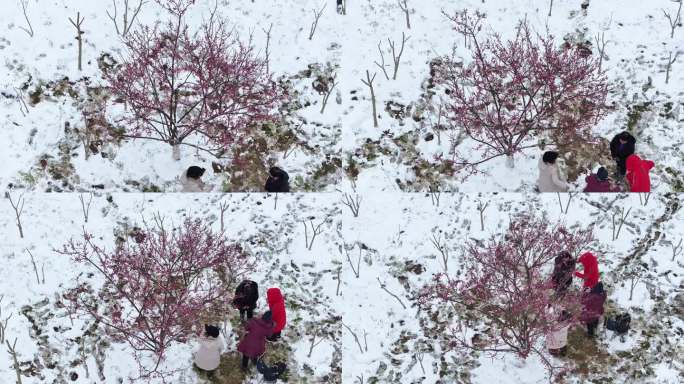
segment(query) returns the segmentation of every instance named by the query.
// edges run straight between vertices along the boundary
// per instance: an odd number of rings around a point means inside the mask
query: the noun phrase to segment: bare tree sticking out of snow
[[[605,53],[605,48],[608,41],[605,40],[605,31],[603,31],[600,35],[598,34],[595,36],[596,48],[598,51],[599,62],[598,65],[598,70],[601,71],[602,67],[602,63],[605,56],[604,51]]]
[[[682,253],[682,246],[684,239],[684,238],[680,238],[680,239],[676,246],[673,242],[673,244],[671,244],[672,250],[672,257],[671,261],[675,261],[676,257]]]
[[[665,83],[667,84],[669,83],[671,68],[672,66],[676,61],[681,52],[677,51],[674,55],[674,58],[672,52],[669,53],[669,56],[667,61],[666,70],[666,79]]]
[[[0,345],[5,343],[6,333],[9,321],[12,316],[11,312],[3,321],[2,316],[2,309],[1,305],[4,298],[4,295],[0,295]]]
[[[385,63],[384,54],[381,47],[382,41],[381,39],[377,45],[378,49],[379,53],[380,53],[381,63],[376,62],[378,61],[373,62],[382,70],[384,75],[386,78],[386,80],[390,80],[386,69],[387,65]]]
[[[395,42],[388,39],[389,44],[391,49],[393,58],[394,66],[393,80],[397,80],[397,75],[401,58],[404,50],[405,44],[411,37],[406,37],[405,32],[402,32],[402,40],[401,47],[398,53],[396,53],[395,48]]]
[[[564,209],[561,198],[561,193],[557,192],[558,199],[561,211],[561,213],[567,214],[569,211],[569,207],[572,200],[575,194],[576,193],[571,192],[567,192],[568,199]]]
[[[376,72],[371,78],[368,70],[366,70],[366,79],[361,79],[362,82],[369,88],[371,96],[372,108],[374,127],[376,128],[379,126],[377,116],[376,97],[375,95],[373,82],[377,74]]]
[[[22,384],[21,375],[22,377],[21,367],[19,363],[18,354],[16,347],[17,339],[16,337],[12,345],[9,341],[10,340],[6,340],[7,350],[11,357],[13,362],[12,365],[15,371],[16,375],[16,384]]]
[[[430,196],[432,205],[436,207],[439,207],[441,197],[441,193],[440,188],[438,183],[434,183],[428,187],[428,192]]]
[[[480,200],[478,203],[477,208],[479,212],[481,227],[481,231],[484,231],[484,213],[490,202],[489,201],[485,204]]]
[[[323,114],[328,102],[329,98],[336,86],[338,84],[336,80],[337,78],[337,74],[335,73],[334,75],[329,78],[329,82],[327,90],[324,92],[323,97],[320,113]]]
[[[88,223],[89,213],[89,212],[93,197],[92,191],[89,195],[88,201],[86,202],[83,196],[83,194],[79,194],[79,200],[81,205],[85,223]]]
[[[21,221],[21,213],[22,215],[25,200],[23,197],[23,193],[20,195],[16,202],[14,201],[10,192],[9,191],[4,195],[9,201],[15,213],[15,217],[20,236],[20,239],[24,237],[23,229]]]
[[[34,32],[32,26],[32,25],[27,14],[27,6],[28,0],[20,0],[20,3],[22,7],[24,17],[27,23],[28,27],[28,29],[20,26],[19,28],[26,32],[30,37],[34,37]]]
[[[312,40],[316,30],[319,20],[327,5],[328,4],[324,4],[322,8],[318,11],[315,9],[311,10],[313,11],[314,19],[310,28],[310,32],[308,38],[310,40]]]
[[[612,218],[612,240],[618,240],[621,229],[627,218],[631,210],[631,206],[625,213],[624,207],[617,207],[614,212]]]
[[[312,250],[315,239],[322,231],[321,227],[325,224],[326,220],[327,219],[323,219],[317,226],[313,222],[313,217],[310,217],[308,223],[309,224],[307,227],[307,220],[302,221],[305,231],[305,245],[308,250]],[[311,237],[309,237],[309,225],[311,228]]]
[[[402,301],[399,296],[392,292],[386,287],[386,283],[381,281],[379,277],[375,277],[380,285],[381,289],[383,290],[396,299],[402,307],[403,309],[407,309],[406,305]]]
[[[364,353],[364,350],[362,345],[361,344],[357,334],[346,324],[343,321],[342,324],[352,335],[358,347],[359,347],[360,353]],[[363,383],[363,378],[362,381]]]
[[[82,69],[82,61],[83,39],[83,35],[84,33],[81,27],[84,19],[80,17],[80,12],[77,12],[77,17],[75,22],[72,18],[68,18],[71,23],[76,29],[77,35],[75,38],[77,40],[78,50],[78,70],[81,71]]]
[[[548,17],[551,17],[552,13],[552,11],[554,0],[550,0],[549,10],[548,15]]]
[[[448,272],[448,262],[450,257],[449,250],[448,246],[444,240],[443,242],[441,230],[438,234],[433,231],[430,241],[435,248],[440,254],[443,268],[445,273]]]
[[[269,26],[268,30],[264,29],[263,30],[266,35],[265,57],[266,72],[270,74],[270,49],[271,33],[273,25],[273,23],[272,22]]]
[[[398,4],[401,10],[404,12],[405,16],[407,29],[411,30],[410,19],[410,10],[407,4],[407,0],[398,0]]]
[[[671,13],[669,13],[663,9],[662,10],[664,15],[668,20],[671,30],[670,38],[673,38],[676,28],[681,26],[681,15],[682,5],[684,4],[684,0],[681,0],[677,1],[679,5],[676,15],[673,17]]]
[[[307,356],[309,359],[312,355],[313,349],[323,341],[326,339],[323,337],[319,337],[320,333],[321,333],[319,328],[314,328],[314,332],[311,337],[310,340],[310,347]]]
[[[42,273],[42,280],[40,279],[38,270],[36,262],[34,257],[31,251],[27,248],[26,251],[29,254],[31,261],[35,274],[37,282],[37,284],[44,284],[45,282],[44,262],[42,265],[42,269],[41,267]]]
[[[118,9],[117,4],[118,0],[112,0],[114,11],[112,16],[108,10],[106,12],[108,16],[113,22],[115,26],[117,34],[123,37],[127,37],[126,36],[132,28],[139,13],[141,9],[146,2],[145,0],[139,0],[139,5],[135,8],[129,8],[129,0],[123,0],[124,2],[123,6],[124,10],[122,17],[122,26],[123,27],[119,28],[118,15]],[[129,12],[133,13],[132,14],[129,20]]]
[[[354,195],[348,193],[344,193],[342,203],[349,207],[354,217],[358,217],[359,213],[360,204],[362,200],[361,196],[355,193]]]
[[[340,253],[344,253],[354,275],[358,279],[360,276],[360,268],[362,257],[362,253],[363,249],[361,245],[359,245],[359,251],[358,256],[356,262],[356,266],[352,259],[350,252],[358,245],[356,243],[350,247],[345,243],[341,245],[340,244],[339,249]]]

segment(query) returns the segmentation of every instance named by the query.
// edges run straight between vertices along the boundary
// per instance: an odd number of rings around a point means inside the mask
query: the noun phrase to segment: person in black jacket
[[[554,267],[551,279],[557,296],[562,296],[567,290],[572,283],[573,275],[575,269],[576,261],[569,252],[563,251],[556,256],[554,260]]]
[[[289,175],[285,171],[278,167],[272,167],[269,171],[270,175],[266,182],[265,187],[266,192],[290,192],[289,181]]]
[[[610,149],[612,158],[616,161],[618,169],[618,175],[623,176],[626,174],[626,159],[635,152],[635,148],[636,138],[626,131],[623,131],[614,137],[610,143]]]
[[[259,297],[258,290],[258,285],[256,282],[249,280],[243,280],[238,286],[235,291],[235,295],[232,301],[233,306],[240,311],[240,318],[243,322],[246,314],[248,320],[249,319],[253,318],[253,312],[256,307],[256,303]]]

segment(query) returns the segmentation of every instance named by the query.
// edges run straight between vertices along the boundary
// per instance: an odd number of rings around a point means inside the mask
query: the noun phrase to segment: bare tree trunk
[[[313,10],[314,18],[314,20],[310,28],[310,31],[308,39],[311,41],[314,35],[320,18],[327,4],[325,4],[319,11]]]
[[[488,206],[489,204],[489,202],[485,203],[487,204],[482,204],[482,201],[478,201],[478,206],[477,208],[479,212],[480,216],[481,227],[481,231],[484,231],[484,212]]]
[[[407,29],[411,29],[410,20],[410,12],[409,8],[407,4],[407,0],[398,0],[398,3],[400,8],[405,14],[406,23]]]
[[[392,53],[393,57],[394,67],[393,80],[396,80],[400,61],[402,55],[404,50],[405,44],[411,37],[406,37],[404,32],[402,32],[402,42],[400,50],[398,54],[395,51],[395,45],[394,41],[388,40]]]
[[[666,79],[665,83],[667,84],[669,83],[671,67],[676,61],[680,53],[681,52],[676,52],[673,58],[672,56],[672,52],[670,52],[667,62],[666,71]]]
[[[337,84],[336,79],[337,74],[333,74],[330,85],[327,91],[324,95],[320,112],[322,115],[328,102],[328,100],[334,89]]]
[[[265,54],[266,72],[270,74],[270,48],[271,32],[273,25],[273,23],[271,23],[268,30],[264,29],[263,30],[266,34],[266,41]]]
[[[28,27],[29,28],[25,28],[20,26],[19,28],[25,31],[30,37],[34,37],[34,32],[31,23],[27,14],[27,6],[28,0],[20,0],[20,3],[22,7],[24,17],[27,23]]]
[[[15,212],[16,223],[20,234],[20,238],[24,238],[23,228],[21,221],[21,215],[23,211],[24,203],[25,201],[23,197],[23,192],[19,197],[16,203],[14,201],[9,191],[7,191],[5,197],[9,200],[11,205]]]
[[[77,17],[75,22],[70,17],[69,20],[76,29],[77,33],[76,39],[78,43],[78,70],[81,71],[82,69],[82,52],[83,40],[82,36],[84,33],[81,27],[84,20],[80,16],[80,12],[77,12]]]
[[[552,15],[553,1],[554,0],[550,0],[549,11],[548,16],[550,17]]]
[[[371,79],[368,69],[366,72],[366,80],[362,79],[361,81],[370,89],[372,105],[373,121],[376,128],[379,126],[377,116],[376,100],[373,83],[377,73],[374,73]]]
[[[677,12],[677,13],[673,18],[671,14],[667,13],[664,9],[662,10],[665,16],[668,19],[671,29],[670,39],[671,38],[675,37],[674,36],[675,29],[681,24],[681,14],[682,6],[684,3],[684,1],[680,0],[679,1],[679,6]]]
[[[6,341],[7,348],[8,352],[12,358],[13,362],[13,367],[15,371],[16,375],[16,384],[22,384],[21,374],[21,370],[20,365],[18,359],[18,354],[16,350],[16,345],[17,341],[16,337],[13,344],[12,343],[11,345],[9,341]]]
[[[139,13],[142,7],[147,1],[139,0],[138,7],[133,9],[129,8],[129,0],[124,0],[124,12],[122,22],[122,28],[120,29],[118,24],[117,17],[118,17],[117,0],[112,0],[114,8],[114,15],[111,15],[108,10],[106,12],[108,16],[113,22],[115,26],[117,34],[121,35],[122,37],[126,37],[126,36],[132,28]],[[129,12],[133,11],[133,13],[129,21]]]

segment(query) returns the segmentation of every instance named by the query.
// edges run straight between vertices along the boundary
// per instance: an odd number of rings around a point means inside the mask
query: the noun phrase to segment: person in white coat
[[[205,325],[205,332],[204,336],[199,338],[200,347],[194,354],[194,363],[196,367],[204,371],[207,371],[210,376],[213,375],[213,371],[219,367],[220,363],[220,357],[224,347],[223,343],[220,337],[220,331],[218,327],[209,325]]]
[[[552,356],[565,356],[567,348],[567,342],[569,326],[569,322],[568,321],[569,315],[564,311],[559,318],[559,320],[546,335],[546,346]]]
[[[567,192],[569,188],[568,184],[561,177],[555,160],[558,158],[558,153],[553,151],[546,151],[540,160],[538,165],[539,171],[539,176],[537,182],[539,192]]]
[[[180,182],[182,187],[180,192],[207,192],[211,190],[210,186],[205,185],[201,178],[206,170],[203,168],[196,166],[191,166],[180,176]]]

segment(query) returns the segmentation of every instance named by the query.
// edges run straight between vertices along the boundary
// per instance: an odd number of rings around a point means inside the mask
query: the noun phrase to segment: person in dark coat
[[[616,161],[618,170],[618,175],[623,176],[626,174],[626,159],[635,152],[635,147],[636,139],[628,131],[623,131],[613,138],[610,143],[610,149],[612,158]]]
[[[275,341],[280,337],[282,329],[283,329],[286,323],[286,313],[284,299],[279,288],[269,288],[267,291],[267,300],[274,323],[273,335],[268,338],[269,341]]]
[[[250,359],[256,364],[258,358],[265,352],[266,346],[266,338],[273,334],[274,325],[270,311],[268,311],[260,318],[254,318],[248,321],[245,327],[246,333],[238,345],[237,350],[242,353],[242,359],[241,368],[247,371]]]
[[[271,167],[269,171],[269,176],[266,182],[265,187],[266,192],[290,192],[289,181],[289,175],[285,171],[278,167]]]
[[[583,309],[580,317],[581,321],[585,323],[587,327],[588,337],[595,337],[595,331],[598,325],[600,316],[602,316],[604,312],[604,306],[607,295],[601,282],[598,282],[593,288],[585,292],[582,297],[582,301]]]
[[[592,174],[586,177],[585,180],[587,184],[583,191],[586,192],[595,192],[600,193],[615,192],[619,192],[622,190],[618,186],[612,183],[608,178],[608,171],[604,167],[600,167],[596,174]]]
[[[583,265],[583,272],[575,271],[575,276],[584,280],[583,287],[588,289],[592,289],[599,281],[600,274],[599,272],[597,259],[591,252],[586,252],[579,257],[578,262]]]
[[[568,289],[572,282],[576,261],[569,252],[563,251],[554,258],[554,267],[551,280],[552,280],[553,286],[557,296],[562,296]]]
[[[236,288],[234,297],[232,301],[233,306],[240,311],[240,319],[244,322],[246,314],[247,319],[251,319],[253,316],[253,312],[256,307],[256,303],[258,300],[258,285],[256,282],[249,280],[243,280]]]
[[[256,365],[257,371],[263,375],[264,381],[269,382],[273,382],[277,381],[280,377],[286,370],[286,364],[281,362],[275,364],[270,366],[264,362],[263,355],[257,360]]]

